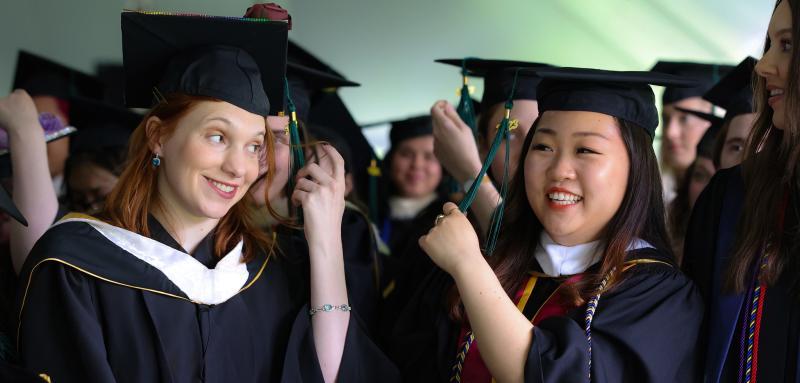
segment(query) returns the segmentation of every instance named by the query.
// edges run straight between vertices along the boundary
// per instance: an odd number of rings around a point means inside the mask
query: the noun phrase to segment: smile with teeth
[[[237,187],[221,183],[211,179],[209,179],[210,183],[216,187],[216,188],[225,193],[229,193],[233,192],[236,188]]]
[[[770,96],[776,96],[785,94],[783,89],[771,89],[770,92]]]
[[[583,198],[583,197],[569,193],[559,192],[555,192],[553,193],[548,193],[547,195],[549,199],[553,202],[558,205],[565,205],[574,204],[580,202]]]

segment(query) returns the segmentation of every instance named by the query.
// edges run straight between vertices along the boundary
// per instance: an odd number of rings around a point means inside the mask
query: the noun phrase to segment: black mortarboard
[[[716,105],[726,110],[725,119],[731,119],[737,115],[753,113],[753,73],[757,60],[752,57],[747,57],[732,70],[728,73],[715,85],[704,94],[703,98]]]
[[[423,115],[402,120],[391,122],[390,137],[391,149],[395,149],[399,143],[409,139],[427,135],[432,135],[432,121],[430,115]]]
[[[671,74],[677,76],[690,78],[696,80],[696,85],[692,87],[686,87],[676,88],[671,86],[666,88],[662,97],[662,104],[664,105],[673,103],[691,97],[700,97],[722,78],[726,73],[732,69],[732,66],[727,65],[687,62],[659,61],[650,71]]]
[[[714,160],[714,153],[715,142],[725,120],[721,117],[708,113],[677,107],[676,109],[682,112],[691,114],[712,123],[701,138],[697,145],[697,155]]]
[[[313,68],[319,71],[327,73],[344,79],[345,76],[331,67],[331,66],[321,60],[310,52],[293,41],[289,39],[287,50],[287,57],[289,61],[307,67]]]
[[[548,64],[532,62],[507,60],[487,60],[475,58],[465,59],[439,59],[434,61],[441,63],[461,67],[463,62],[469,76],[484,77],[484,89],[481,104],[488,108],[499,103],[503,103],[507,100],[513,86],[516,68],[535,68],[552,67]],[[541,79],[533,72],[520,72],[517,81],[516,89],[513,99],[518,100],[537,100],[537,87]]]
[[[103,100],[114,105],[125,106],[124,96],[125,86],[125,72],[122,63],[112,62],[104,62],[96,65],[97,78],[103,82],[105,90]]]
[[[330,88],[349,87],[353,87],[360,86],[360,84],[350,81],[342,77],[289,61],[287,64],[287,78],[289,82],[289,86],[292,99],[295,105],[298,118],[304,122],[308,121],[309,114],[311,109],[312,100],[315,92]]]
[[[51,96],[66,100],[76,96],[80,96],[99,99],[103,97],[103,84],[97,78],[29,52],[20,50],[18,56],[15,76],[12,89],[24,89],[32,96]]]
[[[126,104],[131,107],[149,107],[153,105],[154,92],[164,95],[174,92],[218,98],[255,114],[264,115],[283,111],[285,70],[288,24],[283,21],[271,21],[262,19],[160,14],[162,13],[122,12],[123,53],[126,81]]]
[[[540,68],[535,70],[543,79],[539,86],[538,104],[540,114],[550,111],[588,111],[601,113],[616,117],[643,127],[652,138],[659,121],[653,90],[650,85],[678,87],[696,86],[694,80],[662,73],[648,72],[626,72],[579,68]]]
[[[75,99],[70,109],[70,118],[72,125],[78,129],[70,143],[70,151],[73,153],[104,148],[118,148],[125,150],[130,136],[142,120],[144,116],[128,109],[103,102],[87,99]]]

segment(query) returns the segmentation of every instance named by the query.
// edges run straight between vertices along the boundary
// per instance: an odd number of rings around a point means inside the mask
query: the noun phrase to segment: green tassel
[[[496,247],[497,239],[499,235],[504,213],[504,208],[508,190],[509,172],[509,168],[508,164],[510,159],[509,155],[510,151],[509,136],[509,130],[506,128],[504,135],[506,152],[505,153],[505,162],[503,179],[501,183],[500,198],[501,198],[500,202],[493,212],[490,222],[490,226],[487,235],[486,245],[484,250],[487,255],[491,255]]]
[[[296,112],[296,108],[291,97],[288,79],[285,78],[285,89],[287,101],[287,109],[290,116],[289,129],[291,153],[290,158],[290,176],[288,181],[290,190],[294,191],[294,181],[299,170],[305,166],[305,159],[302,144],[301,146]],[[302,211],[299,207],[297,210],[297,219],[298,223],[302,224]]]
[[[509,137],[510,113],[513,107],[513,99],[515,92],[518,74],[519,70],[517,70],[514,77],[511,91],[505,104],[505,113],[491,146],[484,163],[466,195],[459,205],[459,209],[465,214],[474,201],[480,184],[494,159],[501,142],[505,139],[506,150],[503,179],[501,183],[500,194],[501,200],[492,215],[488,232],[486,245],[484,251],[487,256],[491,255],[494,250],[502,221],[503,215],[503,210],[507,193],[509,177],[508,173],[509,153]]]
[[[467,61],[471,58],[464,58],[462,61],[461,76],[462,74],[462,85],[459,102],[456,110],[459,116],[465,124],[469,126],[473,132],[473,136],[477,137],[477,124],[475,112],[468,84],[468,73],[466,67]]]
[[[474,106],[470,93],[468,82],[468,73],[466,69],[466,63],[471,58],[464,58],[462,61],[461,76],[462,74],[462,86],[460,92],[460,98],[456,109],[457,113],[463,122],[470,127],[475,138],[477,139],[478,134],[477,129],[477,124]],[[448,176],[447,180],[446,180],[450,197],[453,201],[461,192],[461,185],[451,177]]]

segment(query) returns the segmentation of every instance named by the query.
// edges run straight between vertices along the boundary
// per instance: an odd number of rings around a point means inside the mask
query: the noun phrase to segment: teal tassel
[[[477,124],[474,106],[470,93],[468,83],[468,74],[466,68],[466,63],[469,58],[462,59],[462,67],[461,71],[463,83],[460,93],[460,99],[456,110],[459,116],[465,124],[469,126],[473,132],[473,136],[477,137]]]
[[[487,255],[491,255],[495,248],[501,225],[503,218],[505,204],[508,190],[509,172],[509,168],[508,164],[510,159],[509,155],[510,151],[509,136],[509,130],[505,129],[504,133],[505,145],[505,162],[503,179],[501,183],[500,198],[501,198],[500,202],[494,211],[491,218],[485,246],[485,252]]]
[[[290,165],[289,190],[294,190],[294,181],[299,170],[305,166],[305,159],[302,144],[301,146],[298,127],[298,123],[296,113],[296,108],[291,97],[288,79],[285,78],[285,89],[287,101],[287,109],[290,116],[289,129],[291,153],[290,160]],[[302,223],[302,210],[298,208],[297,211],[297,217],[298,223]]]
[[[503,179],[501,184],[500,193],[501,200],[491,217],[490,226],[487,235],[487,241],[484,251],[487,256],[491,255],[494,250],[502,221],[503,215],[503,210],[507,193],[509,177],[508,173],[509,153],[509,137],[510,113],[513,107],[513,99],[515,92],[517,77],[519,70],[515,74],[514,80],[511,91],[505,104],[505,115],[501,122],[495,137],[482,167],[466,195],[459,205],[459,209],[465,214],[474,201],[481,182],[492,163],[501,142],[505,139],[506,150]]]
[[[464,58],[462,61],[462,66],[461,71],[463,83],[460,93],[460,97],[458,105],[456,109],[457,113],[463,122],[472,130],[473,136],[477,138],[477,124],[473,101],[472,100],[468,84],[468,74],[466,68],[466,62],[471,58]],[[457,196],[461,193],[461,186],[457,181],[448,175],[446,182],[448,186],[448,190],[451,200],[456,200]]]

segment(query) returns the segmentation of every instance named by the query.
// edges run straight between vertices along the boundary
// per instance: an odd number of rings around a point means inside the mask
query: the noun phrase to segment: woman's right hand
[[[444,168],[460,183],[474,179],[480,170],[482,164],[471,128],[463,122],[454,108],[446,101],[440,100],[435,103],[431,109],[434,140],[434,153]]]
[[[18,88],[6,97],[0,99],[0,127],[6,130],[9,134],[18,133],[33,126],[39,126],[38,113],[32,99],[26,91]]]

